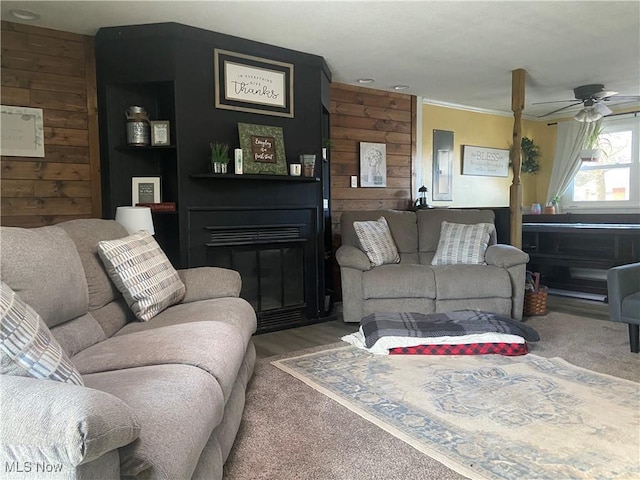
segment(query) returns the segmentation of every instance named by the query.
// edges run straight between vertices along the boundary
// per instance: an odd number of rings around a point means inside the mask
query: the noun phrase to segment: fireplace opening
[[[305,287],[305,249],[308,241],[301,234],[302,225],[267,225],[263,226],[206,227],[210,235],[206,244],[206,264],[234,269],[239,272],[242,278],[241,297],[247,300],[256,311],[258,319],[258,331],[262,332],[287,326],[304,320],[304,311],[307,306]]]

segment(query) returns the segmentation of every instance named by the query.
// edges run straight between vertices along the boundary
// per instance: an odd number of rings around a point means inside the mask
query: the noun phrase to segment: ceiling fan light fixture
[[[589,106],[584,108],[577,113],[574,118],[576,121],[581,122],[588,123],[596,121],[602,118],[603,114],[598,110],[596,106]],[[607,110],[609,108],[605,107]]]
[[[601,103],[596,103],[594,106],[595,110],[596,110],[604,116],[608,115],[612,113],[613,113],[612,110],[605,105]]]

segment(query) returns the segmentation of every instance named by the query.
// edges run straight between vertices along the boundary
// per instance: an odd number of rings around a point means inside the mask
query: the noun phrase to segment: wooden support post
[[[520,178],[521,168],[521,146],[522,132],[521,119],[524,108],[525,100],[525,82],[526,72],[523,68],[512,71],[512,110],[514,114],[513,139],[513,147],[511,150],[511,163],[513,170],[513,180],[510,190],[510,244],[521,249],[522,245],[522,187]]]

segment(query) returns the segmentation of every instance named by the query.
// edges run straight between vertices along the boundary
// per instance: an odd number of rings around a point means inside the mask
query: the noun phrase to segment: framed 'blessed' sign
[[[293,75],[294,69],[293,64],[266,59],[219,49],[214,49],[215,101],[216,108],[248,112],[285,117],[293,117]]]

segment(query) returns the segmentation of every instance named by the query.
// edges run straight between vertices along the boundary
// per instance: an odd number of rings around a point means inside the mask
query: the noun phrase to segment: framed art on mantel
[[[240,143],[242,149],[243,163],[243,173],[250,174],[288,175],[284,146],[283,129],[280,127],[239,123],[238,128]]]
[[[294,68],[293,64],[237,53],[219,49],[214,49],[214,60],[215,107],[224,109],[293,118],[294,114],[293,103],[293,76]]]

